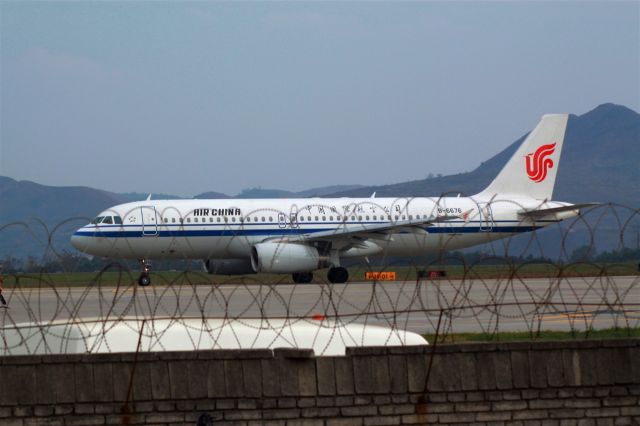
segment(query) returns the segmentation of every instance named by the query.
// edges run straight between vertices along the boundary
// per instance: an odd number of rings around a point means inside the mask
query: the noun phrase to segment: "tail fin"
[[[549,114],[543,116],[536,128],[532,131],[490,185],[477,196],[484,198],[490,198],[497,195],[504,196],[530,197],[540,200],[551,200],[559,164],[568,118],[568,114]]]

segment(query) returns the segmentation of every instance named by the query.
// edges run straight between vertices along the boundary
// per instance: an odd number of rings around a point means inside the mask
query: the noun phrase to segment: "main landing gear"
[[[150,261],[145,259],[141,259],[140,262],[142,266],[142,271],[138,279],[138,284],[141,286],[147,286],[151,284],[151,278],[150,280],[149,272],[151,268],[151,263]]]
[[[313,273],[311,272],[301,272],[297,273],[293,273],[292,276],[294,283],[300,284],[309,283],[312,281],[313,277]]]
[[[344,283],[348,281],[349,275],[348,270],[343,267],[333,267],[329,269],[327,276],[329,283]],[[310,283],[313,278],[313,272],[299,272],[297,273],[293,273],[292,276],[293,281],[297,284],[301,284]]]
[[[328,270],[327,278],[330,283],[344,283],[348,281],[349,276],[347,268],[342,267],[333,267]]]

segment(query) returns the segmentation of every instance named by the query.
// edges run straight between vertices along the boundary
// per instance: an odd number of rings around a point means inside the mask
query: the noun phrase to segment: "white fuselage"
[[[117,205],[103,212],[98,217],[112,217],[111,223],[90,224],[78,229],[71,239],[75,247],[89,254],[116,258],[195,259],[248,259],[253,245],[270,240],[286,241],[290,237],[355,227],[366,233],[366,227],[378,224],[426,220],[441,216],[452,218],[445,221],[397,228],[391,232],[371,233],[362,244],[354,244],[349,238],[334,240],[332,249],[342,258],[378,255],[417,255],[427,252],[459,249],[530,231],[565,218],[570,214],[556,215],[532,220],[519,217],[518,212],[524,209],[539,208],[542,202],[532,199],[510,200],[506,202],[491,200],[478,200],[466,197],[445,197],[441,198],[337,198],[275,199],[151,200]],[[548,207],[566,204],[553,202],[543,204]]]

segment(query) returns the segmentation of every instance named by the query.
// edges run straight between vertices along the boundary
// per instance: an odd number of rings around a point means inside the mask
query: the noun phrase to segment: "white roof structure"
[[[403,330],[355,323],[344,323],[339,320],[316,317],[311,319],[284,319],[280,318],[236,319],[171,318],[161,319],[150,319],[126,318],[114,320],[88,320],[80,322],[54,322],[46,324],[26,323],[0,329],[0,355],[105,353],[122,352],[150,352],[228,349],[265,349],[286,348],[313,349],[317,356],[344,355],[347,347],[424,345],[429,344],[421,335]]]

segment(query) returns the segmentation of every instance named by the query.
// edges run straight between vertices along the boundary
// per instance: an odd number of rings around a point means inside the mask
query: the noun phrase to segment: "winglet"
[[[146,199],[146,201],[150,201],[152,196],[151,192]]]

